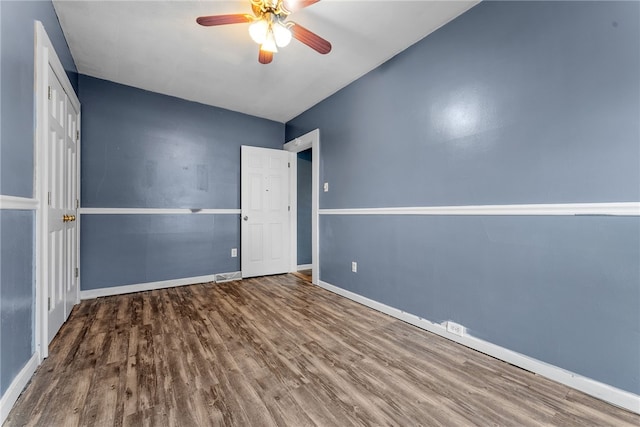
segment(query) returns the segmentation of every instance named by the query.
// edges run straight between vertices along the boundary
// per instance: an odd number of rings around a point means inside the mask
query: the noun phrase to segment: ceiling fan
[[[329,42],[298,24],[287,19],[291,13],[312,5],[321,0],[250,0],[253,14],[233,14],[206,16],[196,18],[197,23],[204,26],[214,26],[241,23],[252,23],[249,27],[249,33],[252,39],[260,45],[258,61],[262,64],[267,64],[273,61],[273,54],[277,52],[277,47],[284,47],[288,45],[292,37],[322,54],[330,53],[332,47]]]

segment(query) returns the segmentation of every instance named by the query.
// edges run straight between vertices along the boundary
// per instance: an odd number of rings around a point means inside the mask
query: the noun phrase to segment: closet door
[[[76,215],[77,183],[77,135],[78,114],[74,109],[63,89],[59,79],[51,67],[49,67],[48,80],[48,129],[46,145],[48,196],[48,207],[47,249],[48,259],[47,265],[48,291],[47,307],[48,319],[48,342],[52,340],[68,316],[77,298],[77,279],[76,275],[77,259],[77,238]]]

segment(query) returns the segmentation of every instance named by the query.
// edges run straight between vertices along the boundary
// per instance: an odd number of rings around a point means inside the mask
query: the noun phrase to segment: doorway
[[[291,170],[292,174],[290,194],[296,202],[292,204],[297,213],[292,217],[291,232],[291,243],[292,263],[290,267],[291,273],[300,270],[311,270],[311,282],[317,285],[319,278],[319,242],[318,238],[319,232],[318,218],[319,198],[319,172],[320,146],[319,129],[316,129],[286,143],[283,148],[287,151],[301,155],[307,163],[301,163],[298,157]],[[300,213],[298,200],[298,182],[301,177],[298,170],[298,165],[302,164],[303,168],[308,167],[310,162],[311,190],[310,197],[311,201],[310,224],[310,255],[311,264],[304,263],[310,259],[306,256],[308,245],[308,234],[305,230],[306,225],[298,226],[298,220],[300,216],[304,222],[309,215],[304,212]],[[306,233],[307,238],[299,236],[299,232]],[[303,178],[301,185],[306,185]],[[308,170],[301,173],[306,174]]]
[[[312,276],[312,180],[312,148],[296,153],[297,171],[297,269],[297,273],[304,279],[311,282]]]

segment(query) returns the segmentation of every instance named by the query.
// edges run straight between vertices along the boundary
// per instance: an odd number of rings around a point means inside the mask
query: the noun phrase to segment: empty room
[[[640,1],[231,0],[227,1],[0,0],[0,426],[381,426],[640,426]]]

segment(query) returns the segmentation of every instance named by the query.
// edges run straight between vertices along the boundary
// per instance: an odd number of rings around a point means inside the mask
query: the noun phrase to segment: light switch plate
[[[231,257],[237,257],[237,248],[232,248],[231,251]]]
[[[323,186],[323,188],[324,192],[328,192],[329,190],[329,183],[327,182],[325,182]]]

